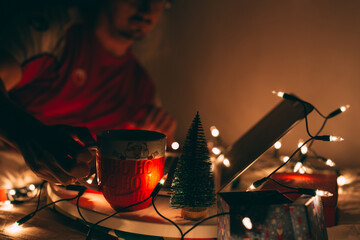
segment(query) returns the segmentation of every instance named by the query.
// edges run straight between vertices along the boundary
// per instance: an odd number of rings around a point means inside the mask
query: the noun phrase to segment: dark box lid
[[[237,192],[223,192],[218,194],[228,203],[230,207],[233,206],[240,205],[244,206],[245,205],[261,205],[268,204],[266,205],[277,204],[291,203],[294,202],[276,190],[269,190],[265,191],[259,191]]]

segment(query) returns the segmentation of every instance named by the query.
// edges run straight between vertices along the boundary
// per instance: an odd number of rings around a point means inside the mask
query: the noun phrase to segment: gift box
[[[238,140],[233,144],[223,153],[225,158],[228,160],[226,165],[219,161],[215,162],[214,172],[216,185],[218,194],[218,213],[222,215],[218,219],[218,240],[243,239],[275,239],[279,240],[286,239],[322,239],[327,239],[327,234],[322,203],[319,196],[304,197],[299,194],[289,194],[289,192],[296,192],[296,189],[286,189],[286,194],[278,191],[276,187],[268,190],[252,191],[232,192],[233,181],[237,179],[267,150],[274,145],[274,143],[287,133],[302,119],[313,110],[313,106],[297,100],[293,94],[290,98],[283,101],[266,115]],[[311,186],[308,192],[312,193]],[[297,185],[292,187],[302,187]]]
[[[277,191],[256,191],[252,192],[233,192],[219,193],[218,198],[218,213],[230,213],[218,217],[218,240],[261,239],[322,239],[327,239],[327,233],[321,200],[319,196],[311,197],[301,197],[294,202],[279,192]]]
[[[336,209],[338,197],[338,192],[337,177],[336,173],[332,173],[327,173],[306,174],[292,173],[276,173],[271,177],[284,185],[288,186],[300,188],[307,188],[323,190],[330,192],[332,196],[325,197],[321,197],[326,225],[328,227],[334,226],[336,222]],[[275,189],[281,192],[289,192],[289,189],[281,186],[277,184],[272,181],[267,181],[261,189],[264,190],[273,190]],[[286,196],[293,200],[295,200],[300,196],[296,194],[289,194]]]

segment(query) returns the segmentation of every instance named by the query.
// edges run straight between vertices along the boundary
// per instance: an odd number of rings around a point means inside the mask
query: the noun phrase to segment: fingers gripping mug
[[[164,172],[165,153],[166,143],[166,136],[159,132],[140,130],[110,130],[97,133],[97,142],[96,165],[98,181],[98,185],[86,183],[83,179],[79,181],[90,189],[102,192],[105,198],[112,207],[116,210],[141,201],[149,197],[151,193],[162,177]],[[149,200],[141,204],[131,207],[125,211],[131,211],[146,208],[151,202],[151,198]]]

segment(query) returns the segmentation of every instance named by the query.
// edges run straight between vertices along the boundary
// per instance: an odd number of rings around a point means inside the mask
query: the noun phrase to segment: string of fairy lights
[[[74,185],[66,186],[67,189],[79,192],[75,197],[61,199],[47,204],[40,208],[40,200],[42,189],[45,183],[37,184],[32,184],[23,188],[6,189],[6,200],[0,202],[0,210],[7,211],[11,211],[14,203],[20,203],[38,197],[36,209],[32,212],[6,228],[6,231],[14,234],[22,231],[22,225],[33,217],[39,211],[62,201],[66,201],[77,200],[77,209],[80,216],[89,229],[86,236],[86,240],[92,239],[92,233],[96,226],[126,209],[142,203],[152,198],[152,205],[159,216],[172,224],[177,228],[182,240],[191,231],[202,223],[210,219],[231,213],[227,212],[213,215],[203,219],[195,224],[185,232],[174,222],[160,213],[156,207],[154,200],[168,176],[164,175],[148,198],[142,201],[120,209],[112,214],[93,224],[87,221],[81,213],[79,206],[79,200],[86,190],[84,186]],[[304,175],[307,171],[306,161],[311,158],[309,153],[329,167],[333,167],[337,166],[333,160],[318,155],[311,147],[315,140],[335,142],[344,141],[341,137],[329,135],[320,135],[321,131],[323,130],[328,119],[332,118],[344,112],[350,108],[349,104],[338,108],[325,116],[319,110],[314,107],[314,109],[325,121],[314,136],[309,132],[307,114],[304,114],[306,125],[306,129],[310,138],[305,141],[301,139],[298,142],[297,149],[289,156],[280,156],[280,150],[283,145],[281,141],[277,141],[273,147],[273,157],[281,160],[282,164],[267,176],[254,182],[248,189],[250,191],[256,190],[264,183],[269,180],[274,182],[279,185],[287,188],[292,191],[288,193],[300,193],[313,196],[330,196],[333,194],[323,190],[302,188],[290,187],[279,182],[270,177],[275,173],[293,160],[297,160],[293,168],[293,172],[297,172]],[[226,146],[222,140],[219,129],[211,125],[210,130],[213,141],[209,141],[209,147],[212,153],[211,159],[214,165],[219,162],[223,164],[227,167],[231,166],[231,161],[225,157]],[[310,104],[293,95],[282,92],[274,92],[272,93],[282,98],[302,103],[306,113],[305,104]],[[242,219],[243,226],[248,230],[252,230],[252,221],[245,215]],[[338,183],[340,187],[350,182],[340,174],[340,169],[335,169],[338,173]],[[174,150],[178,150],[180,146],[178,142],[173,142],[170,147]]]
[[[336,164],[332,159],[319,156],[311,147],[315,140],[335,142],[340,142],[344,140],[343,138],[337,136],[327,135],[319,135],[324,128],[328,120],[346,111],[350,108],[350,105],[341,106],[325,116],[319,110],[309,103],[304,101],[293,95],[282,92],[273,91],[273,94],[279,97],[290,100],[301,102],[304,106],[304,112],[306,108],[305,104],[309,104],[314,107],[314,110],[324,119],[323,123],[315,135],[312,135],[309,131],[307,115],[304,114],[307,132],[310,138],[306,141],[299,139],[296,151],[290,156],[279,156],[280,149],[283,145],[281,140],[276,142],[273,147],[273,157],[280,159],[283,163],[274,171],[266,177],[257,181],[250,186],[249,186],[248,190],[254,190],[261,186],[266,180],[272,180],[271,176],[280,169],[282,168],[293,160],[297,160],[293,168],[293,172],[303,174],[307,173],[308,169],[306,165],[306,161],[312,158],[318,159],[319,160],[329,167],[335,168]],[[231,167],[231,163],[224,152],[227,146],[223,145],[220,136],[219,130],[213,125],[210,129],[213,140],[211,143],[211,152],[214,154],[213,163],[218,162],[222,163],[227,167]],[[338,174],[338,184],[341,186],[348,182],[344,176],[342,176],[339,169],[334,169]],[[325,191],[317,191],[325,195],[330,195],[332,194]],[[313,154],[313,157],[309,156],[309,153]]]

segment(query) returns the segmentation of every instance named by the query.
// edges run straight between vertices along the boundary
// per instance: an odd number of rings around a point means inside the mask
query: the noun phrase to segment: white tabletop
[[[100,225],[107,228],[117,230],[138,234],[156,236],[177,238],[181,237],[177,228],[161,217],[157,214],[152,206],[147,207],[149,208],[131,212],[122,212],[107,220],[99,224]],[[79,206],[82,214],[88,222],[94,223],[115,212],[106,201],[102,194],[85,192],[81,198]],[[158,196],[155,201],[155,205],[160,213],[178,224],[183,233],[194,225],[196,221],[186,220],[182,218],[180,209],[175,209],[170,207],[169,197],[165,196]],[[213,218],[203,223],[187,234],[186,238],[217,238],[217,219]],[[64,198],[72,197],[77,195],[77,191],[71,191],[59,186],[48,184],[48,195],[51,201],[55,201]],[[57,209],[61,212],[76,218],[81,218],[76,207],[76,201],[63,201],[56,204]],[[209,216],[217,213],[214,206],[209,212]]]

